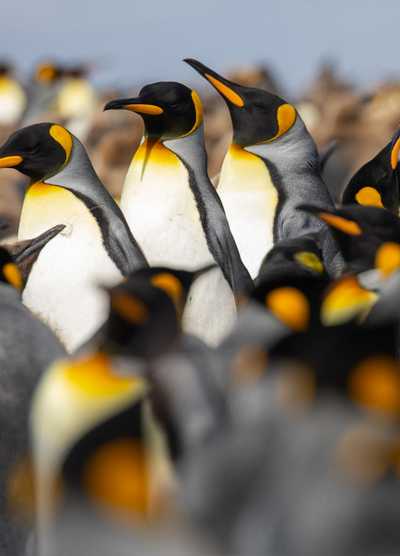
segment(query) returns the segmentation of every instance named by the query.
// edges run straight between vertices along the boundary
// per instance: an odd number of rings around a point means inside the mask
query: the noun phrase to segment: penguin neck
[[[189,136],[182,138],[164,141],[164,145],[178,157],[189,173],[189,184],[196,201],[202,223],[204,227],[208,221],[214,217],[224,215],[224,211],[220,200],[208,176],[207,169],[207,157],[204,142],[204,137],[203,124],[194,133]]]
[[[64,198],[72,196],[85,205],[91,216],[95,218],[99,227],[104,245],[110,257],[124,276],[135,270],[148,264],[139,246],[135,240],[125,220],[121,211],[98,177],[82,144],[74,136],[71,156],[67,164],[55,175],[45,179],[41,182],[32,183],[27,193],[26,199],[28,203],[29,196],[38,191],[41,195],[51,194]],[[60,218],[64,217],[68,218],[67,209],[73,206],[67,203],[64,207],[60,205]],[[69,224],[66,222],[58,222],[58,224]]]
[[[187,169],[189,176],[189,185],[194,196],[209,249],[215,260],[221,269],[225,278],[235,293],[251,287],[251,279],[243,264],[229,226],[223,206],[215,188],[208,177],[207,168],[207,156],[204,144],[204,133],[203,124],[192,134],[183,138],[165,141],[165,146],[177,155]]]
[[[297,115],[297,119],[293,127],[285,134],[278,139],[270,143],[264,143],[244,148],[247,152],[252,153],[260,157],[268,166],[268,162],[272,164],[281,173],[302,174],[302,173],[319,175],[319,159],[316,147],[313,140],[300,117]]]

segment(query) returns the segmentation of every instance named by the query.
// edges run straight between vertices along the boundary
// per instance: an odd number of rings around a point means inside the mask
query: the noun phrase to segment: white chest
[[[126,177],[121,200],[121,208],[133,233],[151,264],[180,266],[187,268],[195,268],[212,260],[205,238],[195,200],[189,185],[188,172],[176,155],[160,144],[155,144],[145,164],[146,150],[145,142],[136,153]]]
[[[176,155],[159,143],[154,146],[143,169],[146,153],[146,141],[139,149],[134,158],[125,181],[121,203],[122,210],[134,235],[143,249],[151,265],[162,265],[186,269],[197,269],[214,261],[208,248],[197,207],[189,183],[188,172]],[[184,314],[184,330],[196,335],[211,344],[217,344],[230,330],[236,315],[234,296],[219,268],[200,278],[192,289]]]
[[[243,261],[253,279],[257,274],[263,258],[273,245],[273,229],[276,210],[278,202],[278,194],[273,184],[267,168],[261,159],[235,146],[231,146],[224,160],[220,176],[218,191],[225,210],[230,227]]]
[[[70,192],[60,187],[40,184],[34,184],[27,193],[22,211],[18,236],[20,240],[32,238],[57,224],[65,224],[67,228],[47,244],[40,254],[33,268],[23,294],[23,302],[52,327],[70,352],[91,336],[104,320],[107,313],[107,296],[99,289],[100,285],[117,283],[121,278],[121,274],[106,252],[98,224],[85,205]]]

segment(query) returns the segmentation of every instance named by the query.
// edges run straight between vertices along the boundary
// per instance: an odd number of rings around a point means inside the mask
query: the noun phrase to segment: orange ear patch
[[[8,283],[17,289],[21,290],[23,286],[23,281],[21,273],[19,269],[16,264],[12,263],[6,263],[3,267],[3,273]]]
[[[360,189],[355,196],[357,203],[364,206],[373,206],[377,207],[382,208],[384,207],[380,193],[374,187],[367,186]]]
[[[312,252],[302,251],[295,254],[294,257],[295,260],[305,267],[319,273],[323,273],[324,269],[323,263],[317,255]]]
[[[209,74],[205,73],[204,75],[207,80],[229,101],[233,104],[239,107],[244,107],[244,102],[240,95],[231,88]]]
[[[324,212],[320,212],[318,215],[320,219],[326,223],[330,226],[339,230],[349,235],[361,235],[362,231],[360,227],[356,222],[334,214]]]
[[[384,277],[388,277],[392,273],[400,268],[400,245],[396,243],[392,242],[386,242],[377,249],[375,260],[375,266],[381,273]]]
[[[63,127],[59,125],[55,124],[50,127],[49,133],[51,137],[61,145],[65,152],[65,163],[67,163],[71,155],[73,142],[71,134]]]
[[[399,366],[395,359],[387,356],[375,356],[365,360],[353,371],[349,384],[351,397],[359,404],[368,409],[386,414],[396,414],[400,412],[400,377]]]
[[[277,288],[266,295],[265,303],[267,308],[279,319],[290,328],[296,331],[304,331],[308,325],[310,317],[310,310],[309,303],[305,295],[298,289],[291,287],[284,287],[280,288]]]
[[[279,137],[288,131],[294,124],[296,120],[297,113],[295,107],[287,103],[282,105],[278,108],[277,112],[278,132],[274,138],[275,139]]]
[[[158,288],[163,290],[173,301],[175,305],[179,308],[181,304],[183,293],[183,288],[181,282],[172,274],[166,272],[155,275],[151,279],[152,285]]]
[[[391,166],[393,170],[397,168],[400,148],[400,137],[395,143],[392,149],[391,154]]]
[[[111,305],[112,309],[129,322],[136,324],[143,324],[148,318],[148,310],[145,304],[139,299],[124,292],[117,292],[111,295]]]

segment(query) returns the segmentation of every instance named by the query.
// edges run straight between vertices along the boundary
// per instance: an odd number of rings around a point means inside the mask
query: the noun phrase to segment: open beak
[[[240,86],[226,79],[215,72],[215,71],[196,60],[191,58],[187,58],[183,60],[192,67],[210,83],[221,95],[226,100],[230,103],[240,108],[243,108],[245,102],[240,93]]]
[[[109,110],[114,110],[123,109],[131,111],[141,115],[148,115],[155,116],[160,115],[164,112],[162,108],[154,104],[146,102],[144,98],[139,96],[135,98],[119,99],[108,102],[104,107],[104,111]]]
[[[22,275],[24,283],[26,283],[33,266],[44,246],[64,229],[65,225],[60,224],[53,227],[36,237],[29,240],[19,241],[13,244],[7,246],[8,250],[12,253],[15,262],[18,266]]]

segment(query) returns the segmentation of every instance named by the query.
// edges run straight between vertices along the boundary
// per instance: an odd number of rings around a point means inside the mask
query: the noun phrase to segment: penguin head
[[[149,358],[157,357],[174,347],[179,339],[181,331],[181,321],[190,288],[194,280],[215,265],[211,265],[195,272],[173,269],[166,267],[156,267],[140,269],[132,274],[122,283],[112,288],[108,291],[110,299],[110,311],[108,319],[104,327],[103,349],[108,353]]]
[[[323,294],[327,286],[327,279],[315,274],[306,274],[299,272],[278,271],[260,279],[251,294],[250,299],[263,306],[290,329],[296,331],[304,331],[315,325],[319,326],[320,320],[320,307]]]
[[[399,210],[399,179],[398,172],[400,149],[400,130],[397,130],[388,144],[373,158],[361,167],[353,176],[345,188],[342,194],[342,201],[344,205],[353,204],[357,204],[365,206],[373,206],[381,208],[385,208],[397,215]]]
[[[204,77],[218,92],[225,100],[231,116],[233,128],[233,142],[242,147],[247,147],[265,143],[272,143],[290,131],[298,117],[295,107],[279,97],[265,90],[243,86],[226,79],[196,60],[188,58],[184,60]]]
[[[0,247],[0,282],[10,285],[19,291],[22,290],[24,281],[23,280],[22,274],[18,266],[15,262],[13,257],[7,249],[3,247]]]
[[[13,133],[8,139],[0,148],[0,168],[14,168],[31,178],[32,181],[38,181],[46,179],[59,172],[68,162],[72,153],[73,141],[73,137],[69,131],[59,124],[47,123],[39,123],[22,128]]]
[[[291,266],[293,268],[298,268],[307,273],[322,275],[326,274],[326,270],[323,263],[323,259],[321,250],[317,242],[317,238],[310,234],[303,236],[280,241],[268,252],[263,261],[260,271],[259,276],[266,274],[275,267]]]
[[[385,209],[372,206],[350,205],[334,209],[329,209],[308,205],[303,205],[296,208],[313,214],[328,225],[338,245],[349,270],[357,273],[375,268],[375,258],[377,250],[382,244],[388,242],[400,244],[400,222],[397,216]]]
[[[180,83],[174,82],[158,82],[147,85],[141,89],[138,97],[111,101],[105,105],[104,110],[117,109],[125,109],[137,113],[143,118],[147,136],[154,139],[169,140],[182,138],[190,135],[198,129],[202,122],[202,104],[197,92]]]

